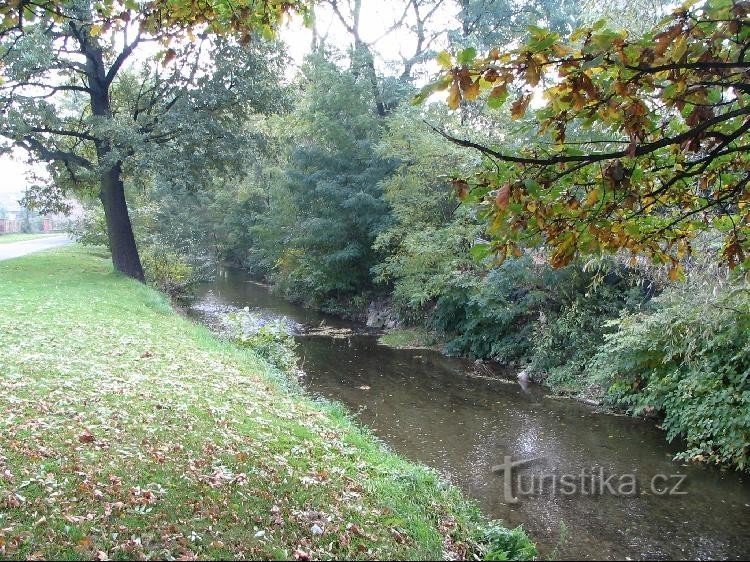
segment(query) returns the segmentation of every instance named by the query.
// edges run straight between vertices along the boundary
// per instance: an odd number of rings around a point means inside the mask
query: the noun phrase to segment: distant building
[[[0,234],[23,232],[52,232],[65,230],[70,223],[71,217],[62,214],[42,215],[22,207],[18,202],[21,196],[4,193],[0,193]],[[80,213],[80,205],[74,204],[74,210]],[[71,213],[75,216],[76,212]]]
[[[21,212],[20,209],[16,209],[10,210],[0,206],[0,233],[8,233],[19,232],[21,229],[21,225],[18,219]]]

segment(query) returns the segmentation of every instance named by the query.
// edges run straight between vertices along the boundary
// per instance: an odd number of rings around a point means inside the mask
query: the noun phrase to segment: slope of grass
[[[482,521],[474,507],[427,469],[412,464],[386,451],[336,407],[318,404],[284,387],[283,378],[250,352],[217,340],[205,329],[177,316],[161,294],[113,273],[106,256],[72,247],[0,263],[0,558],[106,559],[159,558],[433,558],[470,555],[478,546],[472,541]]]
[[[32,240],[41,239],[52,236],[56,236],[62,233],[0,233],[0,244]]]

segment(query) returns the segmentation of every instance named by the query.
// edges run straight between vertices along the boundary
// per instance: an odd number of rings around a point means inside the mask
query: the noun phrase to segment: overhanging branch
[[[579,155],[561,155],[544,158],[516,156],[502,153],[469,140],[457,138],[425,121],[424,122],[435,132],[456,145],[477,150],[500,161],[531,165],[542,166],[578,162],[594,163],[629,156],[641,156],[669,146],[678,145],[701,134],[716,125],[735,118],[750,114],[750,106],[734,110],[704,121],[687,131],[672,137],[665,137],[660,140],[636,146],[634,152],[628,149],[605,153],[598,153]]]

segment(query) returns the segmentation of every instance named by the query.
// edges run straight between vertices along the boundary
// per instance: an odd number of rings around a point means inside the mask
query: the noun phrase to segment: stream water
[[[301,382],[310,393],[341,401],[399,454],[434,468],[476,500],[487,515],[504,521],[507,526],[523,525],[545,554],[571,559],[747,559],[750,555],[750,477],[710,467],[688,465],[672,460],[679,444],[667,445],[663,432],[653,422],[601,413],[574,401],[548,397],[539,387],[483,377],[471,361],[448,358],[432,350],[395,350],[378,344],[377,337],[358,326],[290,304],[238,271],[224,270],[213,283],[203,284],[191,309],[193,314],[208,323],[222,310],[247,307],[268,318],[285,318],[296,329],[305,375]],[[508,458],[512,461],[530,461],[509,470],[492,470]],[[561,528],[568,539],[560,543]],[[334,337],[322,327],[333,328]]]

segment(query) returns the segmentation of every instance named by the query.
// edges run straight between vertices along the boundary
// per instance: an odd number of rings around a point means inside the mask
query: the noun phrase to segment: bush
[[[88,246],[109,246],[106,223],[104,213],[102,207],[98,207],[88,210],[78,219],[70,223],[69,232],[74,239],[80,244]]]
[[[289,328],[283,320],[275,320],[269,321],[245,309],[228,315],[225,319],[225,324],[230,338],[238,344],[250,349],[270,365],[285,373],[296,372],[298,359],[296,353],[297,343],[294,338],[289,332]]]
[[[537,378],[543,377],[546,384],[557,391],[578,392],[592,385],[588,370],[591,359],[599,350],[607,333],[614,330],[607,321],[617,318],[624,311],[634,312],[645,303],[648,297],[631,271],[607,261],[593,266],[571,266],[554,274],[555,295],[546,305],[534,327],[530,369]]]
[[[446,352],[502,361],[531,361],[532,370],[543,375],[553,372],[558,376],[579,377],[588,361],[601,344],[606,328],[603,321],[616,317],[623,308],[632,310],[643,302],[645,295],[635,284],[626,270],[616,268],[608,263],[595,267],[570,266],[556,270],[544,264],[537,264],[528,256],[510,260],[491,270],[484,278],[474,275],[465,275],[447,288],[437,301],[432,316],[432,327],[446,335]]]
[[[546,289],[539,280],[530,259],[526,257],[515,260],[510,260],[492,271],[484,278],[468,275],[458,279],[439,297],[431,317],[432,327],[447,337],[446,352],[453,354],[468,355],[479,358],[491,358],[506,362],[524,357],[530,352],[534,320],[543,304],[550,299]]]
[[[510,529],[505,528],[496,521],[481,530],[477,542],[482,545],[481,556],[483,560],[501,561],[512,560],[533,560],[537,555],[537,548],[521,527]]]
[[[159,290],[173,297],[181,296],[187,293],[189,285],[192,281],[193,269],[182,256],[175,252],[162,249],[148,247],[140,251],[141,259],[146,279]]]
[[[592,364],[594,374],[608,387],[608,398],[615,405],[626,407],[634,414],[660,414],[669,440],[683,437],[686,448],[678,457],[689,460],[729,464],[742,471],[750,468],[750,291],[747,282],[737,282],[717,291],[715,279],[701,287],[687,286],[671,289],[655,299],[647,312],[626,315],[612,324],[616,331],[606,337],[606,342]]]

